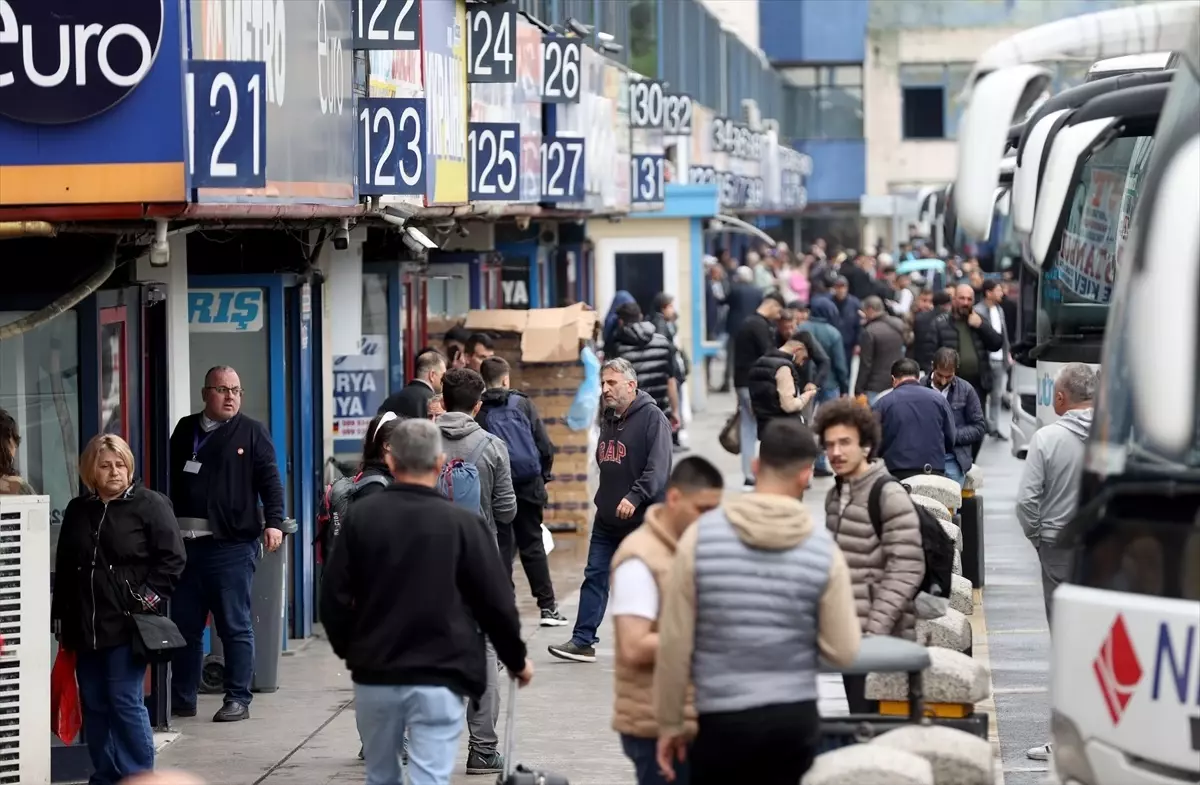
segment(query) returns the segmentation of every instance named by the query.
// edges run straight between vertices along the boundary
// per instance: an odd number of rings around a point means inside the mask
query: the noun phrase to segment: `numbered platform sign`
[[[189,136],[189,174],[193,188],[261,188],[266,186],[266,66],[264,62],[238,62],[203,60],[193,60],[188,62],[185,86]]]
[[[542,97],[544,103],[576,103],[580,100],[582,51],[579,39],[557,36],[545,36],[542,42],[543,75],[542,80]]]
[[[352,47],[357,50],[388,50],[411,51],[420,50],[421,4],[418,0],[352,0]]]
[[[472,83],[515,83],[517,79],[515,48],[517,33],[517,12],[515,4],[508,2],[495,5],[468,5],[467,30],[467,82]]]
[[[425,98],[358,98],[358,171],[359,193],[363,195],[416,195],[425,193],[427,177],[425,132],[426,114]]]
[[[630,128],[664,128],[664,92],[662,83],[654,80],[643,79],[629,81],[630,113]]]
[[[581,137],[544,137],[541,144],[541,166],[542,202],[581,202],[585,196],[585,140]]]
[[[519,123],[497,123],[473,122],[468,124],[468,137],[469,199],[473,201],[506,200],[519,200],[519,188],[521,136]]]
[[[664,131],[669,134],[685,136],[691,136],[692,130],[693,98],[686,94],[667,93],[664,97]]]
[[[635,155],[631,159],[631,201],[635,203],[657,203],[665,201],[665,157],[661,155]]]

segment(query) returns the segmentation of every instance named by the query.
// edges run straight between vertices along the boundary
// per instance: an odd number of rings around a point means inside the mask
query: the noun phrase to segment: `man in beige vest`
[[[664,503],[649,507],[643,524],[622,542],[613,558],[611,610],[615,621],[616,660],[613,728],[620,734],[624,752],[634,764],[638,785],[659,785],[665,782],[655,758],[658,731],[653,702],[653,681],[658,642],[659,599],[672,565],[678,539],[702,514],[719,506],[723,484],[721,473],[708,460],[693,456],[679,461],[671,474]],[[689,737],[696,733],[695,715],[689,706],[686,725]],[[679,766],[673,783],[687,785],[687,766]]]

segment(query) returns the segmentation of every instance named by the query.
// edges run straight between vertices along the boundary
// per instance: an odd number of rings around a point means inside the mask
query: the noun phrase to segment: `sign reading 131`
[[[416,98],[358,98],[359,143],[358,166],[359,193],[363,195],[413,195],[426,193],[426,174],[424,133],[426,113],[425,99]]]
[[[585,143],[583,137],[544,137],[541,144],[541,164],[542,202],[556,202],[565,201],[572,202],[583,201],[585,194]]]
[[[186,105],[189,133],[189,172],[192,188],[226,187],[259,188],[266,186],[266,66],[264,62],[239,62],[190,60],[186,77]]]
[[[657,202],[665,202],[665,157],[661,155],[635,155],[631,159],[631,201],[636,203]]]
[[[495,123],[473,122],[468,124],[468,137],[469,199],[473,201],[480,200],[513,200],[519,197],[519,161],[521,149],[520,123]]]

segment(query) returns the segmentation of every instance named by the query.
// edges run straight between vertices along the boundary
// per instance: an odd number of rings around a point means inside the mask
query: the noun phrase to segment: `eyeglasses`
[[[205,389],[214,391],[221,395],[231,395],[235,397],[241,397],[245,389],[240,387],[216,386],[210,386],[205,388]]]

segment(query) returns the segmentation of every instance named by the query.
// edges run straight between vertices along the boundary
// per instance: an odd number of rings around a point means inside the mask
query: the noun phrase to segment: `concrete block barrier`
[[[944,648],[930,647],[928,651],[931,662],[929,667],[923,672],[922,685],[926,703],[974,704],[985,700],[991,694],[990,673],[981,663],[962,653]],[[865,691],[867,699],[881,701],[908,701],[908,678],[906,673],[870,673],[867,678]]]
[[[961,550],[956,548],[953,556],[952,573],[954,575],[963,576],[963,567]]]
[[[944,476],[921,474],[909,478],[904,481],[911,489],[912,494],[930,497],[940,502],[951,511],[956,511],[962,504],[962,487],[955,481]]]
[[[940,647],[959,652],[968,652],[972,645],[972,629],[969,621],[964,614],[951,608],[943,616],[933,619],[919,619],[916,624],[917,642],[928,647]]]
[[[936,785],[932,764],[922,756],[886,745],[859,744],[845,747],[817,756],[811,768],[802,778],[801,785]]]
[[[955,523],[945,520],[941,520],[942,527],[946,534],[953,540],[957,551],[962,551],[962,533],[960,527]]]
[[[976,464],[965,474],[964,490],[977,491],[981,490],[984,486],[984,475],[982,469]]]
[[[919,494],[914,491],[910,498],[914,504],[924,507],[940,520],[947,522],[953,522],[953,516],[950,510],[943,504],[939,501],[930,497]]]
[[[935,785],[994,785],[995,779],[994,762],[991,745],[987,740],[958,729],[934,725],[907,725],[888,731],[870,742],[870,746],[877,746],[919,755],[930,764]]]
[[[973,585],[965,577],[955,574],[952,578],[950,602],[950,608],[966,615],[972,615],[974,608]]]

